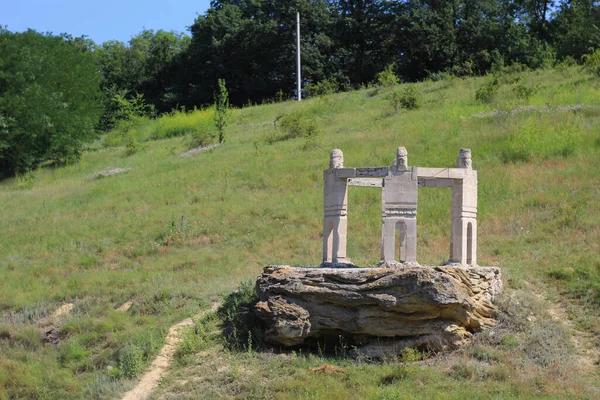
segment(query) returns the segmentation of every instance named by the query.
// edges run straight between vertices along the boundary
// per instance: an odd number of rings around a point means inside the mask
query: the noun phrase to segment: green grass
[[[328,165],[330,149],[342,148],[347,166],[390,166],[399,145],[408,148],[410,166],[453,167],[460,147],[472,148],[474,168],[479,172],[479,264],[503,266],[511,288],[521,288],[531,282],[565,304],[576,325],[597,339],[600,329],[597,310],[600,306],[600,135],[600,80],[575,68],[522,73],[502,78],[496,96],[488,104],[476,101],[475,94],[488,78],[432,80],[414,85],[420,108],[394,113],[390,92],[374,88],[311,99],[234,110],[223,147],[188,158],[176,157],[188,148],[189,136],[212,127],[211,111],[180,112],[155,120],[144,120],[125,132],[110,133],[97,145],[76,164],[59,167],[49,166],[0,183],[1,216],[0,245],[0,398],[72,398],[117,396],[132,384],[129,378],[147,366],[170,325],[205,308],[215,295],[231,292],[242,280],[254,279],[266,264],[318,265],[321,260],[322,172]],[[482,366],[468,356],[452,375],[424,363],[410,379],[383,378],[396,374],[397,363],[363,364],[345,360],[335,362],[347,371],[344,378],[316,375],[307,371],[326,362],[317,356],[280,357],[223,350],[201,341],[187,348],[210,348],[227,362],[231,383],[249,371],[275,387],[272,392],[251,380],[215,397],[259,397],[272,393],[282,398],[395,398],[406,392],[406,398],[478,396],[481,391],[497,398],[569,396],[572,387],[598,385],[565,375],[562,387],[555,382],[557,376],[540,374],[518,383],[511,366]],[[374,189],[350,188],[348,256],[357,264],[372,265],[379,261],[380,231],[380,192]],[[448,259],[450,219],[450,191],[430,189],[419,192],[418,259],[423,264],[440,264]],[[302,115],[316,123],[320,135],[273,141],[280,134],[273,122],[280,115]],[[39,323],[64,302],[75,303],[75,310],[58,329],[58,343],[45,344]],[[133,169],[127,173],[97,180],[87,180],[89,174],[116,167]],[[547,105],[554,107],[584,103],[588,108],[574,111],[539,111]],[[495,110],[506,111],[531,104],[539,110],[479,117]],[[130,299],[136,303],[126,314],[113,310]],[[129,136],[142,145],[132,153],[125,147]],[[519,95],[517,84],[537,88],[526,96]],[[508,354],[501,344],[492,344],[489,351]],[[193,353],[182,358],[194,363]],[[185,374],[186,364],[176,374]]]

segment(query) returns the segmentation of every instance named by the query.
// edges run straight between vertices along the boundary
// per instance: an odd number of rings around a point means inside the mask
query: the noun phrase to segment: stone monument
[[[324,220],[323,243],[323,266],[343,266],[349,264],[346,253],[347,228],[347,197],[348,186],[357,186],[380,187],[382,191],[382,223],[381,266],[392,266],[396,265],[417,266],[417,205],[419,188],[440,187],[452,187],[452,226],[450,235],[451,241],[449,263],[476,266],[477,206],[477,172],[472,169],[471,154],[470,149],[461,149],[456,162],[458,168],[428,168],[408,166],[408,153],[404,147],[399,147],[391,167],[363,168],[343,168],[343,153],[338,148],[332,151],[330,157],[330,168],[324,172]],[[396,235],[399,235],[400,250],[395,248]],[[398,260],[395,259],[397,250]]]
[[[335,149],[331,152],[329,166],[324,175],[323,261],[320,267],[267,266],[256,282],[260,300],[253,310],[266,325],[265,338],[270,342],[284,346],[306,345],[343,339],[366,355],[379,356],[386,352],[395,352],[406,346],[434,350],[452,349],[470,341],[473,333],[494,325],[497,310],[492,301],[503,290],[500,268],[477,266],[477,172],[472,169],[471,150],[461,149],[456,160],[456,168],[433,168],[409,166],[407,149],[398,146],[395,159],[390,167],[360,168],[345,168],[342,150]],[[381,187],[382,208],[381,260],[377,268],[359,268],[349,261],[346,251],[348,228],[348,186]],[[417,217],[419,188],[435,188],[452,187],[450,251],[448,264],[443,266],[420,266],[417,261]],[[399,248],[395,248],[398,234]]]

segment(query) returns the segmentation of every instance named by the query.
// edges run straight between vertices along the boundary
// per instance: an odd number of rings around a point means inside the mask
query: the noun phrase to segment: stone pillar
[[[343,168],[343,155],[342,151],[338,149],[333,149],[330,155],[330,168],[324,172],[324,211],[323,234],[323,263],[344,263],[348,262],[346,254],[347,232],[347,178],[337,178],[336,169]]]
[[[398,147],[397,156],[390,170],[390,175],[384,178],[382,190],[382,239],[381,262],[388,265],[397,263],[395,241],[396,235],[400,235],[400,245],[398,262],[417,264],[416,254],[417,226],[416,220],[418,193],[418,180],[413,167],[408,167],[407,154],[405,147]]]
[[[457,160],[457,168],[465,169],[465,174],[463,179],[454,179],[452,190],[452,221],[450,251],[450,263],[458,263],[464,265],[477,265],[476,253],[477,245],[477,173],[472,170],[472,166],[471,153],[470,149],[461,149]]]

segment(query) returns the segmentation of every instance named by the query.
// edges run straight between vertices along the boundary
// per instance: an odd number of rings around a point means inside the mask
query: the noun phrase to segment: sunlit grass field
[[[277,354],[224,349],[215,337],[183,358],[156,396],[167,398],[447,398],[600,397],[598,366],[577,374],[577,357],[558,359],[546,364],[511,356],[531,345],[524,333],[553,322],[545,312],[546,304],[563,304],[572,328],[585,334],[587,348],[598,351],[600,324],[600,80],[575,68],[504,74],[494,100],[487,103],[475,101],[476,91],[491,78],[447,79],[416,84],[419,109],[394,111],[390,94],[405,88],[370,88],[295,102],[260,105],[233,110],[223,146],[185,159],[177,156],[189,148],[189,135],[210,134],[213,111],[179,112],[154,120],[139,121],[127,131],[108,133],[74,165],[45,167],[0,183],[0,398],[116,398],[131,386],[159,349],[169,326],[204,309],[219,296],[232,292],[243,281],[254,279],[266,264],[317,265],[321,263],[322,171],[328,167],[330,149],[343,149],[346,167],[390,166],[398,146],[407,147],[410,166],[453,167],[460,148],[471,148],[479,179],[479,264],[503,267],[509,291],[527,304],[507,307],[534,315],[532,321],[516,324],[507,343],[484,341],[473,349],[416,361],[363,362],[338,355]],[[351,187],[349,193],[349,257],[358,265],[374,265],[380,260],[380,190]],[[418,259],[422,265],[441,264],[448,259],[451,193],[446,189],[419,191]],[[277,121],[283,115],[296,115],[317,125],[316,135],[282,140]],[[73,312],[55,325],[52,342],[42,325],[58,307],[73,302]],[[132,168],[125,173],[96,180],[88,177],[106,168]],[[327,362],[345,371],[327,375],[309,371]],[[565,350],[576,355],[568,326],[562,334]],[[126,313],[114,310],[129,300],[135,303]],[[140,144],[133,150],[125,145],[131,137]],[[532,89],[525,96],[519,86]]]

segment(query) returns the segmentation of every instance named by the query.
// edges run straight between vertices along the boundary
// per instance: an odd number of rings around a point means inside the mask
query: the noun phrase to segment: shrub
[[[308,96],[318,96],[327,95],[331,94],[336,93],[340,90],[340,85],[336,78],[326,78],[319,82],[313,84],[309,84],[305,86],[305,91]]]
[[[135,139],[131,138],[129,139],[126,145],[126,150],[125,152],[126,156],[130,156],[136,154],[140,148],[140,145]]]
[[[410,85],[405,88],[403,92],[395,91],[391,94],[390,99],[390,103],[393,108],[395,113],[398,113],[401,108],[404,108],[408,110],[411,110],[419,108],[419,103],[417,95],[417,91],[414,85]]]
[[[394,91],[391,95],[390,99],[390,103],[394,110],[394,113],[398,113],[401,107],[401,102],[400,100],[402,96],[399,91]]]
[[[553,365],[558,367],[567,365],[570,355],[569,346],[570,348],[569,338],[567,334],[560,324],[558,324],[553,321],[542,321],[532,327],[525,340],[524,347],[524,351],[527,358],[539,365],[543,367],[549,367]]]
[[[394,71],[395,67],[396,67],[395,62],[387,65],[385,69],[377,74],[377,84],[385,88],[389,88],[398,84],[400,81]]]
[[[316,121],[312,118],[306,116],[302,113],[298,112],[294,112],[287,115],[283,114],[276,117],[275,122],[276,129],[284,134],[277,136],[273,136],[268,139],[270,143],[289,139],[303,137],[309,139],[314,139],[320,134]]]
[[[189,139],[187,144],[189,149],[193,149],[195,148],[207,146],[213,142],[213,136],[205,131],[197,131],[191,135]]]
[[[484,103],[488,103],[492,102],[495,98],[499,89],[500,85],[499,80],[495,77],[483,85],[477,90],[475,95],[476,101],[482,102]]]
[[[402,107],[411,110],[419,108],[419,104],[417,94],[417,90],[414,85],[410,85],[405,88],[403,95],[400,98],[400,103]]]
[[[536,93],[538,88],[534,86],[530,85],[520,84],[519,82],[513,89],[513,91],[519,99],[528,100],[532,95]]]
[[[135,377],[142,371],[144,363],[143,360],[143,352],[137,345],[133,344],[129,344],[120,351],[119,357],[119,370],[123,376],[130,379]]]
[[[98,129],[108,131],[118,127],[123,130],[129,129],[135,125],[135,120],[140,117],[153,117],[156,113],[153,105],[146,104],[142,94],[137,94],[129,97],[127,91],[122,90],[112,94],[106,104],[104,112],[98,125]]]
[[[599,49],[589,54],[585,54],[582,58],[584,70],[585,70],[595,75],[600,77],[600,49]]]
[[[451,79],[455,78],[455,76],[445,71],[439,71],[437,72],[433,72],[429,74],[428,78],[435,82],[447,80],[451,80]]]

